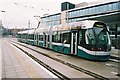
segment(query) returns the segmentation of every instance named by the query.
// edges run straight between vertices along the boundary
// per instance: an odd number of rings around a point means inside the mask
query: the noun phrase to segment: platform
[[[10,79],[38,79],[36,80],[43,79],[47,80],[52,79],[52,80],[54,79],[58,79],[58,75],[57,77],[56,74],[54,74],[36,62],[27,55],[22,51],[10,43],[13,43],[8,39],[4,39],[2,43],[3,43],[2,48],[2,78],[3,80]],[[52,68],[50,69],[53,69],[66,76],[69,78],[89,78],[94,79],[94,77],[79,71],[69,67],[69,66],[63,64],[49,58],[39,54],[35,52],[28,49],[25,49],[25,48],[21,46],[24,50],[31,54],[46,64]]]
[[[41,52],[53,57],[57,58],[58,59],[63,60],[69,63],[71,63],[75,65],[79,66],[87,70],[91,70],[90,71],[98,74],[108,78],[118,78],[118,76],[117,76],[113,73],[117,73],[118,72],[118,68],[113,68],[112,66],[108,66],[108,64],[113,65],[118,66],[118,63],[110,62],[111,61],[103,62],[99,62],[86,60],[78,57],[67,55],[62,54],[55,52],[51,50],[47,50],[39,47],[28,45],[29,44],[19,43],[22,44],[28,47]],[[14,38],[13,41],[16,41]]]
[[[6,41],[4,41],[2,45],[2,77],[3,79],[10,78],[40,78],[38,79],[42,78],[40,79],[45,78],[54,78],[53,76],[49,74],[49,70],[48,72],[46,71],[44,70],[46,69],[41,68],[40,65],[39,65],[27,57],[26,55],[20,53],[24,53],[23,52],[19,50],[11,44]]]

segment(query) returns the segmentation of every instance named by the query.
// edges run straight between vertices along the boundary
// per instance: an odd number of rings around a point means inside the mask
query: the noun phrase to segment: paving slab
[[[3,44],[2,47],[2,78],[4,79],[8,79],[8,78],[12,79],[13,78],[14,80],[20,78],[18,79],[27,78],[45,78],[45,76],[49,77],[47,78],[52,78],[52,76],[50,76],[50,75],[46,73],[47,74],[44,76],[42,75],[43,69],[40,68],[38,64],[37,66],[36,63],[32,61],[27,57],[23,54],[23,52],[19,50],[14,46],[7,41],[3,41],[4,46]],[[37,67],[39,69],[34,69]],[[40,69],[41,71],[40,73],[39,71]]]

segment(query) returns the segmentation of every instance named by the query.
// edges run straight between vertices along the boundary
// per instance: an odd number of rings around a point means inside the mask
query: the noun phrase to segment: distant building
[[[0,38],[2,36],[4,31],[3,28],[2,24],[2,20],[0,20]]]
[[[0,20],[0,28],[2,25],[2,20]]]

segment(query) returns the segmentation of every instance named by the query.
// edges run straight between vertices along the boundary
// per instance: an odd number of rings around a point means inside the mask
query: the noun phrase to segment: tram
[[[69,54],[78,56],[86,59],[98,61],[104,61],[108,60],[111,53],[111,43],[109,34],[108,27],[104,22],[98,21],[88,20],[84,20],[86,21],[81,21],[69,23],[63,25],[47,26],[41,26],[38,28],[33,30],[29,30],[20,32],[18,32],[18,41],[24,42],[29,44],[34,45],[41,47],[48,48],[61,53],[69,55]]]

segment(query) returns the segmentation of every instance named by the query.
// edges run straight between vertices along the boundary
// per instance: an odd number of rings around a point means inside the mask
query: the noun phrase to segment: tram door
[[[37,44],[39,47],[39,34],[37,34]]]
[[[34,45],[37,45],[37,34],[34,34]]]
[[[44,33],[43,38],[43,45],[45,48],[46,44],[46,36],[44,32],[43,35]]]
[[[78,39],[78,32],[76,31],[72,31],[71,34],[71,54],[77,55],[78,49],[78,43],[77,45]]]
[[[46,45],[46,48],[48,48],[48,35],[46,35],[46,43],[45,41]]]

